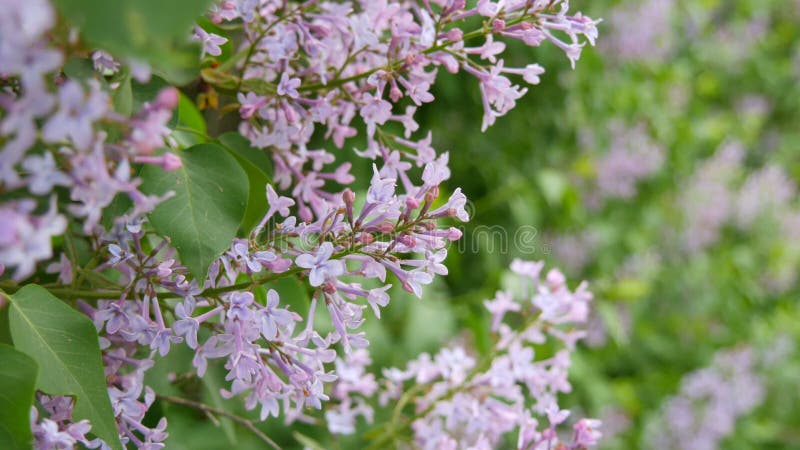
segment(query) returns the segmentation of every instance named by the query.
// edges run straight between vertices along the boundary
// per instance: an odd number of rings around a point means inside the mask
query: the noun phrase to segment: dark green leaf
[[[162,194],[168,191],[175,191],[175,196],[160,204],[150,215],[150,221],[160,234],[169,238],[179,253],[182,261],[197,278],[203,279],[207,274],[209,265],[230,246],[245,212],[247,197],[247,175],[234,158],[221,146],[214,144],[201,144],[180,152],[183,167],[171,172],[166,172],[154,165],[145,166],[141,174],[143,181],[142,190],[148,194]]]
[[[36,361],[41,369],[41,375],[37,384],[38,389],[49,394],[75,396],[73,415],[75,421],[87,419],[92,423],[92,432],[113,448],[121,450],[115,419],[107,391],[102,359],[96,329],[89,318],[71,308],[39,285],[27,285],[11,296],[10,328],[15,347],[29,355]]]
[[[133,203],[127,193],[120,193],[115,196],[107,207],[103,209],[101,223],[107,230],[112,228],[116,219],[126,213],[133,207]]]
[[[134,80],[132,83],[132,102],[134,112],[138,112],[142,108],[144,104],[154,100],[162,89],[170,86],[170,84],[162,78],[156,76],[152,76],[148,83],[140,83]]]
[[[249,193],[246,211],[241,226],[244,232],[248,233],[257,225],[268,209],[266,197],[266,184],[271,182],[272,164],[268,156],[261,150],[251,147],[249,141],[238,132],[230,132],[219,136],[219,140],[235,157],[247,174],[249,185]]]
[[[71,58],[63,65],[63,71],[66,76],[72,79],[80,81],[86,80],[95,77],[96,73],[94,70],[93,64],[91,60],[87,58]]]
[[[12,450],[17,449],[30,449],[33,439],[30,424],[30,415],[38,373],[38,367],[35,361],[25,354],[5,344],[0,344],[0,397],[0,448]]]

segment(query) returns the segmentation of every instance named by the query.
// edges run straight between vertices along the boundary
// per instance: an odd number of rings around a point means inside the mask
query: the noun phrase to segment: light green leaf
[[[268,204],[266,198],[266,184],[271,181],[272,163],[267,155],[261,150],[251,147],[249,141],[236,131],[222,134],[218,139],[235,157],[247,174],[249,185],[249,193],[246,211],[241,225],[244,232],[248,233],[257,225],[268,209]]]
[[[297,431],[293,431],[292,436],[302,445],[306,448],[309,448],[313,450],[325,450],[324,446],[314,439]]]
[[[71,308],[39,285],[27,285],[11,296],[10,327],[15,347],[32,357],[41,369],[39,381],[35,384],[38,389],[49,394],[75,396],[73,415],[75,421],[87,419],[91,422],[93,433],[115,449],[122,450],[111,404],[108,396],[101,354],[96,329],[89,318]]]
[[[548,169],[542,169],[537,175],[537,181],[543,196],[549,204],[553,206],[561,204],[565,192],[569,185],[569,184],[563,175],[557,171]]]
[[[125,116],[130,116],[132,112],[133,102],[131,80],[130,76],[126,76],[120,83],[113,95],[113,102],[115,111]]]
[[[33,439],[30,424],[30,413],[34,398],[35,387],[38,376],[38,367],[35,361],[25,354],[5,344],[0,344],[0,397],[0,448],[12,450],[19,449],[30,449]]]
[[[172,190],[176,195],[160,204],[150,215],[150,220],[158,233],[169,238],[179,253],[181,260],[197,278],[204,279],[207,274],[209,265],[231,245],[245,212],[248,186],[247,175],[234,158],[221,146],[214,144],[201,144],[178,153],[183,163],[181,168],[168,173],[156,165],[148,165],[143,168],[141,176],[144,181],[141,189],[147,194],[162,194]]]
[[[194,19],[205,11],[210,2],[209,0],[173,0],[169,1],[151,0],[56,0],[55,4],[62,16],[75,26],[79,28],[84,39],[96,46],[119,56],[129,56],[152,62],[162,62],[164,55],[172,53],[177,44],[188,41]]]
[[[193,102],[181,92],[177,110],[177,122],[175,126],[175,130],[172,135],[181,146],[186,148],[206,142],[207,127],[204,118]]]

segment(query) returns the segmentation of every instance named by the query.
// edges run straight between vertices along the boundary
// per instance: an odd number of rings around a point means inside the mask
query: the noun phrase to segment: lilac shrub
[[[599,47],[608,57],[626,61],[659,62],[666,58],[673,49],[675,39],[671,25],[672,15],[678,2],[674,0],[645,0],[634,5],[626,4],[620,5],[610,12],[607,18],[611,31],[603,40],[603,44]]]
[[[725,349],[717,353],[709,366],[690,373],[682,379],[679,393],[666,401],[658,418],[646,434],[647,447],[663,449],[684,449],[713,450],[719,448],[721,441],[735,430],[736,420],[754,410],[765,399],[765,387],[763,377],[758,372],[757,362],[751,348]]]
[[[109,405],[116,433],[102,432],[103,412],[84,413],[74,397],[40,392],[31,410],[32,438],[38,448],[164,448],[167,420],[144,420],[159,395],[145,383],[145,373],[178,345],[192,350],[193,372],[181,376],[202,377],[218,360],[226,374],[221,396],[238,398],[262,420],[281,416],[285,422],[314,422],[315,410],[324,409],[325,424],[331,433],[353,433],[357,416],[372,421],[375,395],[385,403],[414,380],[414,406],[422,412],[409,431],[419,446],[457,445],[502,446],[501,435],[517,429],[520,449],[556,443],[556,429],[569,415],[557,405],[557,393],[568,392],[569,353],[583,334],[572,327],[586,321],[590,296],[583,285],[572,293],[557,270],[539,280],[541,265],[515,262],[515,270],[525,277],[529,303],[524,307],[505,293],[487,304],[498,339],[495,357],[479,365],[465,348],[446,348],[432,361],[424,356],[404,370],[392,369],[379,381],[367,372],[369,339],[360,328],[370,313],[379,318],[393,283],[421,298],[436,275],[445,275],[448,244],[463,235],[451,222],[469,220],[466,195],[458,188],[445,195],[450,154],[435,151],[431,135],[414,120],[417,108],[435,100],[431,91],[439,68],[474,76],[481,94],[484,130],[512,109],[527,89],[516,83],[538,84],[545,69],[536,63],[507,68],[502,57],[508,40],[535,47],[547,42],[563,50],[573,67],[586,43],[594,45],[599,21],[570,11],[565,0],[463,1],[330,2],[220,1],[183,37],[196,43],[203,68],[194,77],[207,106],[221,113],[239,111],[238,130],[250,152],[272,161],[273,173],[256,185],[248,175],[265,167],[226,169],[225,160],[239,163],[216,138],[184,125],[187,96],[167,82],[142,103],[130,85],[157,86],[172,73],[109,39],[109,51],[93,46],[98,30],[64,29],[75,11],[58,11],[47,0],[5,0],[0,25],[0,267],[3,294],[11,300],[12,314],[23,313],[33,291],[41,302],[54,295],[89,316],[100,341],[93,351],[100,355],[108,398],[76,399]],[[354,147],[356,155],[373,163],[369,188],[359,193],[345,186],[357,184],[350,165],[316,143],[320,137],[337,148]],[[300,310],[267,284],[285,278],[301,280],[312,294],[307,309]],[[570,448],[589,447],[599,439],[596,420],[581,420],[565,443]],[[265,208],[246,226],[240,204],[257,211],[258,201],[235,198],[243,176]],[[565,348],[550,358],[535,360],[532,347],[553,338]],[[520,315],[526,324],[518,329],[502,322],[506,311]],[[472,412],[443,423],[445,411],[470,406]],[[80,258],[74,242],[82,242],[90,257]],[[12,320],[12,336],[20,349],[19,328]],[[330,323],[320,327],[318,310],[327,313]],[[547,416],[548,425],[539,430],[537,417]],[[197,204],[180,204],[193,196],[203,196]],[[46,276],[55,281],[33,289]],[[165,190],[154,187],[178,179]],[[41,366],[48,360],[31,354]],[[231,100],[218,109],[220,97]]]

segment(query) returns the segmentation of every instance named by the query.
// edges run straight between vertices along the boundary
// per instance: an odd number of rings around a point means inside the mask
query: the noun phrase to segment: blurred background
[[[595,295],[596,317],[570,371],[575,393],[565,400],[577,411],[604,420],[605,448],[753,449],[800,448],[800,386],[798,272],[800,265],[800,207],[797,190],[800,163],[800,2],[764,0],[654,0],[610,1],[572,1],[572,8],[603,19],[597,48],[586,48],[574,72],[555,48],[516,48],[517,66],[533,53],[548,70],[540,86],[532,88],[517,108],[482,135],[477,129],[480,111],[465,104],[479,101],[477,89],[457,80],[437,84],[444,103],[465,106],[426,111],[428,125],[437,132],[437,148],[452,150],[453,186],[461,186],[473,202],[474,219],[466,226],[466,240],[477,244],[474,251],[450,253],[448,287],[453,296],[449,304],[457,325],[484,321],[479,300],[492,297],[511,258],[543,259],[564,269],[572,281],[588,280]],[[500,238],[475,239],[475,234],[495,224],[509,231],[508,253],[500,251]]]
[[[532,87],[514,110],[481,134],[480,93],[473,78],[440,73],[435,93],[438,101],[421,109],[420,128],[434,130],[433,147],[449,152],[453,176],[447,187],[461,187],[470,199],[472,216],[461,245],[452,247],[447,262],[451,273],[430,287],[421,301],[397,289],[382,321],[366,320],[374,367],[401,365],[421,352],[432,352],[453,339],[470,342],[477,353],[489,349],[489,318],[481,303],[503,285],[507,267],[513,258],[544,260],[563,269],[573,284],[586,279],[595,295],[595,317],[570,369],[574,392],[562,400],[576,415],[603,419],[604,449],[800,449],[800,288],[800,208],[797,187],[800,177],[800,2],[791,0],[573,0],[571,8],[603,19],[597,48],[586,48],[574,72],[558,48],[514,46],[505,66],[516,67],[538,60],[547,70],[539,86]],[[168,412],[172,448],[242,448],[254,443],[248,433],[233,433],[232,423],[200,431],[203,416],[176,408]],[[302,432],[331,448],[359,448],[358,437],[332,439],[310,426]],[[278,422],[263,427],[273,438],[290,448],[297,443]],[[355,174],[371,170],[363,160],[353,158]],[[167,378],[155,367],[150,383]],[[279,286],[301,295],[302,287]],[[219,387],[196,387],[210,395]]]

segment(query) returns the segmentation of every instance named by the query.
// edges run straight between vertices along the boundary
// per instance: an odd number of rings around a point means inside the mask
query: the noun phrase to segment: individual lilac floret
[[[213,56],[220,56],[222,52],[220,46],[226,43],[228,39],[213,33],[209,33],[200,27],[195,25],[193,39],[201,42],[202,46],[202,50],[201,57],[205,57],[206,53]]]
[[[309,283],[313,286],[320,286],[325,280],[337,277],[345,272],[345,268],[343,262],[338,260],[329,260],[333,254],[334,248],[330,242],[324,242],[314,254],[301,254],[295,260],[296,265],[303,268],[310,269],[309,276]]]
[[[112,74],[118,72],[120,67],[120,64],[114,60],[110,54],[102,50],[97,50],[91,53],[91,57],[93,62],[94,69],[104,75]]]

